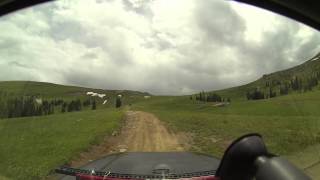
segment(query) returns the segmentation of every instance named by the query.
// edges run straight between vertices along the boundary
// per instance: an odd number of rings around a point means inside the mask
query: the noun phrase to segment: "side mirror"
[[[251,180],[255,178],[257,180],[311,180],[311,178],[304,174],[305,173],[294,166],[294,165],[282,158],[270,154],[267,150],[262,138],[260,134],[249,134],[241,137],[236,140],[229,146],[224,155],[217,171],[216,176],[223,180],[232,180],[236,179],[247,180]]]
[[[269,154],[268,153],[267,150],[260,134],[249,134],[241,137],[236,140],[229,146],[224,155],[222,159],[216,175],[222,179],[220,180],[233,180],[237,179],[246,180],[252,180],[255,175],[255,171],[254,164],[257,157]]]
[[[256,172],[256,180],[311,180],[311,178],[309,177],[296,167],[292,164],[283,158],[275,156],[268,157],[266,156],[262,156],[257,158],[255,162]]]

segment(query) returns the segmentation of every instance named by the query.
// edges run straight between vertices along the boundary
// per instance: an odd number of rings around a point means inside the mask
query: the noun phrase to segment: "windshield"
[[[109,155],[132,152],[194,152],[209,155],[219,160],[232,141],[246,133],[257,133],[261,134],[270,152],[284,157],[315,179],[320,179],[320,110],[320,91],[318,83],[320,79],[320,32],[288,18],[251,6],[231,1],[215,0],[198,1],[194,0],[109,0],[72,1],[67,0],[47,3],[15,12],[0,18],[0,160],[0,179],[59,179],[53,169],[63,165],[92,168],[89,164]],[[213,168],[199,161],[198,168],[191,171],[208,171]],[[166,156],[161,159],[183,159],[180,155]]]

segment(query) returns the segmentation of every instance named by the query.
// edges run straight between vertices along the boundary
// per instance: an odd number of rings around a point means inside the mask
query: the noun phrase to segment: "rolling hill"
[[[297,66],[284,70],[264,75],[260,78],[252,82],[245,85],[230,88],[216,91],[212,91],[224,97],[229,97],[234,100],[247,100],[246,93],[252,91],[257,88],[265,92],[268,92],[270,87],[280,96],[280,86],[288,85],[290,87],[291,81],[297,77],[301,83],[300,93],[302,90],[304,92],[310,78],[317,78],[317,80],[320,80],[320,53],[319,53],[309,60]],[[293,90],[289,90],[289,94],[294,92]]]
[[[91,91],[99,93],[103,93],[107,95],[112,96],[119,94],[121,94],[124,96],[138,96],[151,95],[148,93],[144,92],[144,93],[136,91],[124,90],[109,90],[89,88],[84,87],[70,86],[51,83],[44,82],[26,81],[0,81],[0,91],[4,91],[16,94],[17,95],[38,95],[46,97],[67,96],[72,96],[85,95],[86,92]]]
[[[109,90],[88,88],[84,87],[70,86],[56,84],[43,82],[23,81],[2,81],[0,84],[0,118],[11,117],[22,117],[43,114],[44,109],[44,114],[60,113],[64,108],[69,112],[75,110],[86,109],[90,109],[94,102],[96,107],[107,108],[114,106],[117,95],[122,95],[122,104],[125,105],[131,104],[142,99],[146,95],[151,95],[148,93],[144,93],[136,91],[124,90]],[[94,92],[95,94],[88,95],[87,92]],[[39,107],[39,103],[42,105],[42,107]],[[101,97],[97,97],[98,93]],[[76,106],[75,103],[79,103]]]

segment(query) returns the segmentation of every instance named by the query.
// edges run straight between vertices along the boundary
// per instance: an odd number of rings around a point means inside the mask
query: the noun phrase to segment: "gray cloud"
[[[224,45],[226,44],[230,46],[237,45],[240,40],[240,44],[244,36],[244,32],[246,28],[245,26],[245,22],[231,7],[228,3],[221,1],[199,1],[196,7],[195,14],[196,22],[199,26],[202,31],[205,32],[205,39],[209,41],[205,43],[215,42],[213,43],[219,43],[219,45]]]
[[[298,61],[309,59],[315,55],[315,54],[319,53],[320,42],[320,38],[319,34],[313,34],[310,38],[300,46],[298,50],[295,54],[295,55],[294,59]]]
[[[80,57],[84,58],[82,59],[97,59],[98,58],[96,54],[92,53],[86,53]]]
[[[319,49],[318,43],[320,43],[319,38],[320,38],[319,34],[313,34],[312,37],[309,37],[306,42],[302,43],[301,41],[306,39],[297,38],[296,36],[300,29],[300,25],[295,22],[290,22],[286,21],[275,27],[277,30],[273,32],[268,32],[264,33],[264,41],[260,43],[243,43],[243,45],[239,46],[239,54],[242,54],[241,58],[246,59],[246,63],[255,71],[256,76],[263,74],[272,72],[288,68],[299,64],[307,60],[316,53]]]
[[[136,1],[135,2],[137,3],[132,3],[135,1],[126,0],[122,0],[123,3],[126,8],[126,10],[130,10],[142,15],[143,15],[151,19],[153,16],[154,15],[149,5],[152,0]]]
[[[301,63],[320,51],[320,36],[318,32],[286,18],[259,12],[255,15],[266,17],[264,27],[250,23],[250,17],[244,15],[228,1],[216,0],[201,1],[183,0],[175,0],[169,5],[160,0],[150,1],[123,0],[119,1],[112,0],[86,1],[59,1],[39,6],[0,18],[0,67],[2,71],[0,75],[0,80],[34,80],[110,89],[128,89],[146,91],[157,94],[186,94],[204,90],[220,89],[247,83],[258,78],[264,74],[291,67]],[[261,38],[257,36],[256,32],[261,32]]]
[[[23,68],[31,69],[34,68],[26,64],[21,63],[16,61],[13,61],[8,63],[9,66],[13,66]]]

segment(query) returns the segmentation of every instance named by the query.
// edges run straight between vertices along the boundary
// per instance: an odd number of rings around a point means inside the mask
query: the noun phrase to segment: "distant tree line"
[[[80,99],[70,101],[68,104],[68,102],[64,102],[61,107],[61,111],[62,113],[69,112],[80,111],[84,108],[90,108],[91,110],[95,110],[97,107],[96,101],[93,97],[93,99],[87,99],[82,102],[81,101]]]
[[[17,117],[38,116],[54,114],[56,112],[60,112],[64,113],[66,112],[81,111],[85,107],[95,110],[97,108],[96,99],[86,99],[82,103],[80,99],[68,101],[61,99],[56,99],[46,100],[39,98],[35,96],[18,96],[13,94],[0,91],[0,118],[13,118]]]
[[[255,100],[273,98],[277,96],[280,96],[289,94],[289,92],[303,92],[312,91],[314,87],[318,86],[320,78],[320,72],[312,73],[313,74],[309,77],[304,77],[294,76],[291,80],[283,81],[276,80],[268,81],[265,82],[265,87],[257,87],[252,90],[248,91],[247,90],[246,96],[248,100]]]
[[[217,94],[212,92],[213,93],[207,93],[203,91],[201,92],[195,96],[195,100],[205,102],[223,102],[228,101],[226,102],[231,102],[230,98],[224,98]],[[190,97],[191,101],[193,98],[191,95]]]
[[[255,88],[254,91],[250,92],[246,92],[248,93],[246,95],[248,100],[253,100],[264,99],[265,97],[265,96],[264,92],[259,90],[259,88]]]
[[[28,97],[16,97],[11,99],[7,99],[7,101],[5,107],[2,107],[2,117],[12,118],[17,117],[37,116],[53,114],[55,109],[53,108],[56,106],[54,101],[43,100],[40,105],[36,102],[34,97],[30,96]]]
[[[82,104],[80,99],[76,99],[78,100],[73,100],[68,103],[69,102],[64,102],[61,107],[61,111],[62,113],[66,112],[81,111],[82,109]]]

